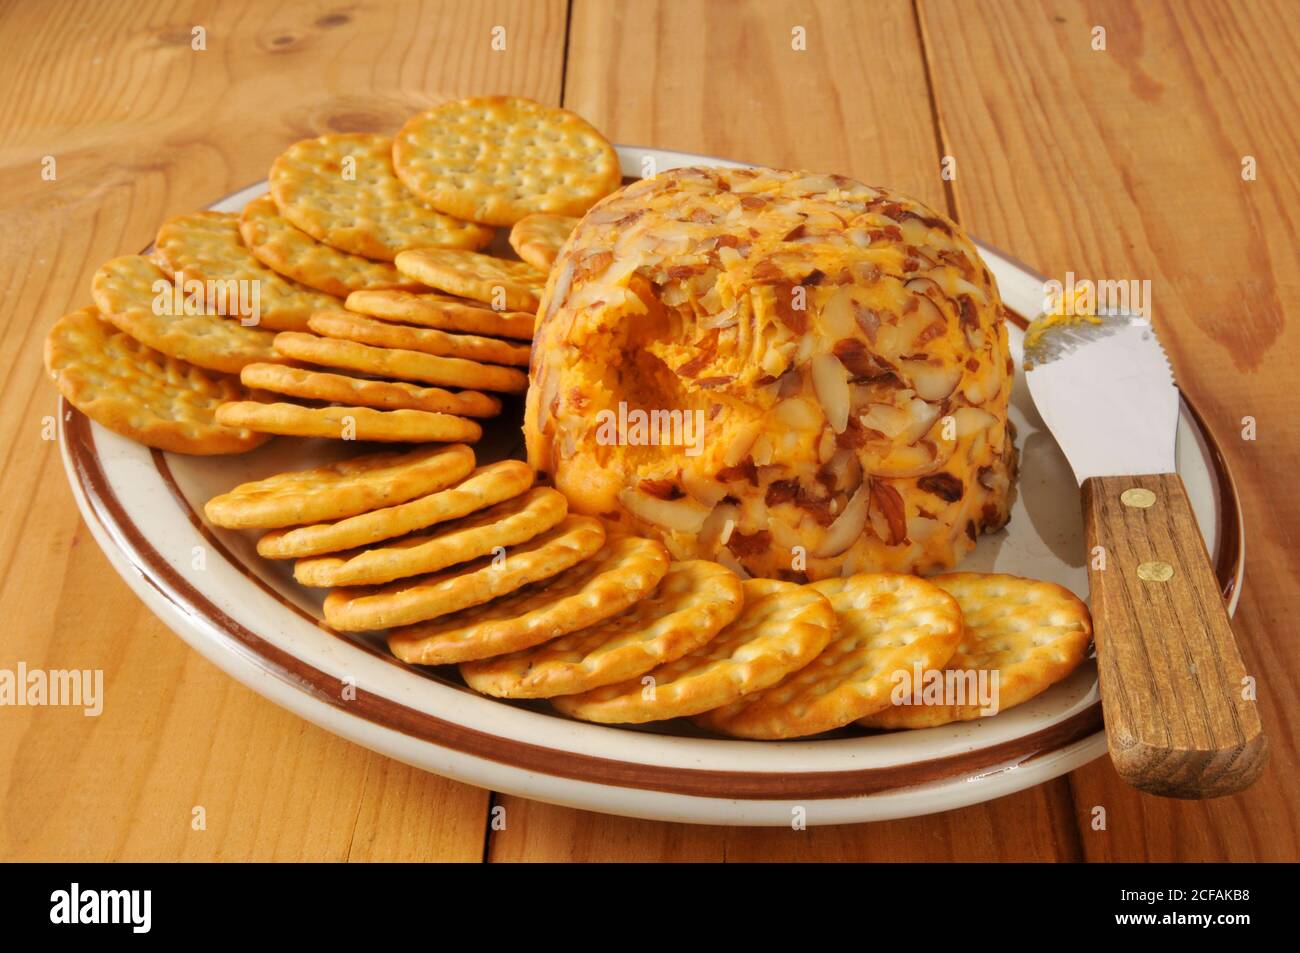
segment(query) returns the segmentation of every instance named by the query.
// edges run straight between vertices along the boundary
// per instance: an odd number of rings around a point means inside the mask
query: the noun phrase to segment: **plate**
[[[215,529],[201,515],[204,501],[240,482],[356,452],[336,443],[279,439],[241,457],[200,458],[153,451],[96,425],[64,402],[60,416],[61,453],[74,496],[95,539],[133,591],[182,639],[241,683],[325,729],[413,766],[486,788],[582,809],[658,820],[733,825],[789,825],[799,808],[809,824],[840,824],[921,815],[998,798],[1070,771],[1105,753],[1096,671],[1092,661],[1032,701],[988,719],[917,731],[874,734],[853,730],[802,741],[758,742],[713,738],[679,721],[652,727],[611,727],[569,721],[540,703],[506,702],[477,695],[459,682],[453,669],[424,670],[400,663],[374,635],[337,633],[319,624],[321,596],[292,583],[291,566],[257,558],[254,534]],[[1086,597],[1087,587],[1079,494],[1068,465],[1034,409],[1019,373],[1010,409],[1022,455],[1019,491],[1007,529],[982,539],[960,568],[1015,573],[1058,582]],[[1221,454],[1193,408],[1184,401],[1179,424],[1178,465],[1231,610],[1239,597],[1244,553],[1237,494]],[[1037,314],[1044,277],[994,248],[979,246],[1013,315]],[[629,176],[691,164],[738,165],[702,156],[620,145],[624,172]],[[521,434],[507,425],[484,437],[481,460],[518,451]],[[266,189],[259,183],[211,207],[235,211]],[[1020,365],[1023,318],[1009,334],[1015,361]]]

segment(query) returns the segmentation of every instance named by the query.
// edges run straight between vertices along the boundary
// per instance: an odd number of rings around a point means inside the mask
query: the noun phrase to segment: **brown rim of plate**
[[[156,592],[187,615],[203,619],[220,636],[224,647],[259,666],[261,670],[335,708],[418,740],[527,771],[593,783],[690,796],[730,799],[828,799],[873,794],[954,778],[986,774],[1021,765],[1102,731],[1101,706],[1099,702],[1054,725],[1003,743],[949,757],[883,768],[795,773],[724,771],[641,764],[570,752],[490,734],[413,709],[357,687],[354,700],[343,702],[343,681],[316,668],[267,641],[226,614],[176,571],[127,517],[100,465],[89,419],[64,401],[61,405],[67,451],[79,485],[96,519],[111,535]],[[1193,407],[1187,403],[1208,445],[1220,495],[1218,577],[1226,598],[1232,593],[1240,556],[1236,490],[1219,448]],[[154,451],[152,461],[196,527],[207,529],[173,480],[165,454]],[[221,546],[222,555],[267,593],[325,631],[319,620],[293,605]]]

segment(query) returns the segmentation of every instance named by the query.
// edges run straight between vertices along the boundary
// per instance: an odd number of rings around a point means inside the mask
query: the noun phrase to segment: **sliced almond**
[[[963,371],[961,365],[947,366],[932,364],[923,360],[904,360],[899,362],[899,370],[904,379],[908,381],[919,397],[925,401],[941,401],[951,395],[961,381]]]
[[[618,495],[619,502],[635,517],[651,524],[670,531],[697,534],[711,510],[688,497],[672,500],[663,500],[632,489],[623,489]]]
[[[980,363],[980,368],[967,377],[962,389],[963,395],[973,404],[979,405],[987,401],[997,394],[1001,381],[1001,375],[995,363],[987,359]]]
[[[750,574],[729,550],[724,547],[717,552],[714,556],[714,560],[726,568],[730,570],[743,580],[753,578]]]
[[[843,364],[832,354],[819,354],[812,360],[811,373],[814,390],[828,422],[836,433],[841,433],[846,429],[850,408],[849,374]]]
[[[930,404],[923,400],[914,398],[907,405],[906,409],[909,419],[909,423],[902,436],[903,441],[910,445],[915,444],[929,433],[935,422],[939,419],[941,412],[940,406]]]
[[[912,421],[910,414],[905,410],[890,404],[870,403],[858,419],[864,428],[882,433],[891,440],[907,430]]]
[[[714,507],[703,523],[699,533],[699,542],[702,549],[707,552],[718,547],[725,547],[736,524],[740,510],[732,504],[722,504]]]
[[[887,533],[881,537],[890,545],[897,545],[907,540],[906,514],[904,501],[898,491],[892,486],[882,480],[872,480],[867,484],[870,492],[870,510],[873,520],[873,528],[877,514],[882,519],[887,529]]]
[[[727,494],[727,487],[713,478],[694,469],[683,469],[680,476],[681,483],[687,494],[702,504],[711,507],[720,502]]]
[[[974,407],[962,407],[953,412],[955,439],[960,440],[982,430],[987,430],[997,425],[998,419],[992,414],[980,408]]]
[[[723,462],[726,467],[733,467],[739,465],[750,453],[752,447],[762,428],[762,420],[755,420],[741,426],[733,437],[723,454]]]
[[[771,414],[781,426],[796,430],[813,430],[822,424],[824,417],[816,402],[804,397],[793,397],[782,401],[773,408]]]
[[[818,320],[825,335],[834,340],[849,338],[855,334],[857,326],[855,314],[855,304],[852,294],[852,286],[837,287],[818,314]]]
[[[816,558],[832,558],[841,555],[851,547],[863,533],[868,517],[871,484],[868,480],[860,486],[850,499],[848,503],[827,530],[821,542],[811,554]]]

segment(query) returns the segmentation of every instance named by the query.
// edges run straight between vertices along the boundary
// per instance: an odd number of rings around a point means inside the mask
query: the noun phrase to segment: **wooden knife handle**
[[[1172,474],[1089,478],[1082,486],[1092,610],[1102,699],[1110,756],[1119,775],[1135,787],[1154,794],[1185,798],[1217,797],[1241,791],[1259,776],[1267,759],[1267,744],[1215,574],[1180,477]]]

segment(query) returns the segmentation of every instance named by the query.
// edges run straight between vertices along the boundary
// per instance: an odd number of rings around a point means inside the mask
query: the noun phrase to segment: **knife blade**
[[[1148,319],[1122,312],[1089,316],[1077,323],[1050,325],[1026,336],[1025,355],[1026,379],[1037,409],[1065,453],[1080,485],[1092,476],[1132,475],[1174,472],[1179,398],[1170,363]]]
[[[1176,443],[1180,396],[1170,365],[1152,324],[1143,317],[1116,312],[1070,320],[1040,319],[1026,332],[1025,365],[1027,383],[1036,406],[1068,460],[1082,490],[1090,595],[1099,677],[1110,756],[1120,776],[1142,790],[1166,796],[1201,798],[1236,793],[1255,781],[1267,763],[1267,748],[1251,686],[1207,551],[1176,468]]]

